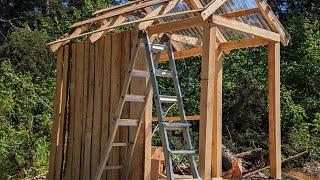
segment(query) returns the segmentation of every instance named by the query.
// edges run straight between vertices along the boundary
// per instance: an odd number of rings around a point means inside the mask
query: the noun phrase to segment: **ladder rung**
[[[127,94],[129,95],[126,95],[124,99],[126,100],[124,101],[137,102],[145,102],[145,96],[137,95]]]
[[[112,146],[115,147],[123,147],[128,146],[128,143],[113,143]]]
[[[159,98],[161,102],[168,103],[174,103],[178,102],[178,100],[176,96],[168,96],[160,95]]]
[[[173,72],[168,70],[164,70],[156,69],[156,76],[162,77],[166,77],[173,78]]]
[[[120,119],[118,120],[119,122],[119,126],[138,126],[139,122],[139,120],[135,119]]]
[[[170,153],[173,154],[195,154],[196,153],[195,150],[171,150]]]
[[[133,70],[132,72],[132,76],[137,77],[144,77],[145,78],[150,77],[150,73],[147,71],[137,70]]]
[[[191,124],[187,122],[169,122],[171,123],[167,122],[163,122],[159,125],[165,126],[166,128],[173,129],[177,129],[186,128],[191,126]]]
[[[155,51],[164,51],[165,49],[165,45],[157,44],[150,44],[152,50]]]
[[[105,170],[113,170],[122,169],[123,167],[123,165],[113,165],[109,166],[107,166],[106,165]]]

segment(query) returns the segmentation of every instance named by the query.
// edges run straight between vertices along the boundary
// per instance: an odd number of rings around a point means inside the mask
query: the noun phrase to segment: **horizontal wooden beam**
[[[202,53],[202,47],[195,47],[197,48],[193,48],[183,51],[178,51],[174,52],[174,54],[175,60],[179,60],[190,57],[195,56],[201,55]],[[163,62],[168,61],[168,56],[165,52],[164,54],[161,54],[160,58],[160,62]]]
[[[204,20],[205,20],[211,15],[227,1],[225,0],[214,0],[216,1],[212,1],[204,7],[204,9],[201,13],[201,15],[203,19]]]
[[[111,12],[103,15],[88,19],[84,21],[78,22],[72,25],[71,28],[75,28],[80,26],[88,24],[93,23],[104,20],[105,19],[120,15],[140,9],[151,6],[157,4],[164,3],[169,1],[171,0],[154,0],[152,1],[147,1],[143,3],[140,3],[135,6],[131,7],[131,6],[123,8],[122,10],[122,8],[116,11]]]
[[[153,34],[157,34],[162,33],[173,31],[190,28],[200,26],[203,24],[203,21],[201,17],[200,16],[196,16],[196,17],[186,19],[175,21],[170,22],[166,23],[153,25],[147,28],[149,35]],[[201,12],[197,10],[196,10],[192,10],[194,11]]]
[[[173,13],[163,15],[155,16],[157,17],[152,17],[144,19],[135,20],[133,21],[127,22],[117,25],[111,26],[101,29],[100,29],[85,33],[73,37],[69,37],[61,39],[49,43],[46,45],[50,45],[58,43],[67,41],[73,39],[89,35],[100,32],[115,28],[123,26],[132,25],[130,24],[138,23],[151,20],[167,17],[171,16],[175,16],[192,13],[200,12],[202,10],[198,10],[198,9],[196,10],[192,10],[184,11]],[[149,34],[151,35],[150,32]],[[159,33],[161,33],[160,31]]]
[[[254,8],[250,9],[240,10],[236,11],[222,14],[218,14],[226,18],[230,18],[230,19],[238,17],[250,15],[251,14],[260,13],[260,9],[258,8]]]
[[[241,22],[223,17],[216,15],[212,15],[212,23],[216,25],[232,29],[238,31],[250,34],[256,36],[271,40],[276,42],[280,42],[280,34],[270,31],[254,26]]]
[[[174,41],[187,44],[195,46],[201,46],[202,44],[202,39],[195,37],[188,36],[179,34],[172,33],[174,34],[170,34],[170,39]]]
[[[257,37],[255,38],[245,39],[230,41],[224,43],[220,43],[219,47],[218,47],[221,51],[226,52],[228,52],[234,49],[246,48],[253,47],[263,46],[269,44],[270,42],[270,40],[265,39]]]
[[[257,5],[263,17],[264,17],[271,29],[272,30],[279,33],[281,37],[281,42],[283,46],[287,46],[289,43],[291,39],[290,35],[285,29],[277,17],[274,13],[271,8],[266,1],[262,0],[256,0]]]
[[[186,116],[186,120],[191,121],[200,121],[200,115],[195,115],[191,116]],[[176,117],[165,117],[164,120],[167,121],[179,121],[182,119],[178,116]],[[158,121],[158,117],[154,117],[153,116],[152,121],[156,122],[154,121]]]

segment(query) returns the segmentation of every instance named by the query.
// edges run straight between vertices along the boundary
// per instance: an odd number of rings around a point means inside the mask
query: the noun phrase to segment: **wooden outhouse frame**
[[[71,33],[67,34],[59,39],[48,44],[53,51],[57,51],[59,47],[69,42],[70,40],[81,37],[88,37],[91,42],[95,42],[105,34],[110,32],[120,27],[133,26],[138,29],[146,29],[152,38],[159,37],[163,33],[169,33],[172,39],[175,50],[174,54],[176,59],[181,59],[193,56],[202,55],[201,72],[201,82],[200,117],[199,171],[203,179],[221,178],[222,174],[222,156],[221,152],[222,140],[222,62],[221,55],[235,49],[263,46],[266,45],[268,49],[268,81],[269,85],[268,94],[269,116],[269,146],[270,168],[271,176],[276,179],[281,179],[281,146],[280,103],[280,42],[283,46],[287,46],[290,40],[290,36],[283,27],[265,0],[255,0],[256,8],[244,9],[226,13],[217,13],[217,10],[223,6],[229,0],[214,0],[210,1],[194,0],[146,0],[144,1],[136,0],[117,6],[100,10],[92,14],[93,17],[87,20],[76,23],[71,26]],[[267,28],[259,27],[251,24],[240,18],[252,15],[253,14],[260,14],[268,25]],[[181,30],[188,29],[196,27],[201,28],[203,33],[202,38],[174,32]],[[245,34],[247,38],[243,38],[232,40],[226,38],[221,28]],[[185,9],[178,11],[171,12],[181,2],[188,4],[189,9]],[[161,57],[161,61],[167,61],[168,58],[164,53]],[[192,48],[184,48],[181,44],[185,45]],[[53,142],[52,151],[54,151],[55,147]],[[168,17],[172,19],[164,21]],[[145,164],[145,166],[150,166],[150,164]]]

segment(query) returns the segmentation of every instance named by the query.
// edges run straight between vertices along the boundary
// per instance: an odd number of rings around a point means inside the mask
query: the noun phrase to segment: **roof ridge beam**
[[[213,15],[212,16],[212,23],[216,25],[232,29],[238,31],[250,34],[256,36],[271,40],[273,41],[280,42],[280,34],[270,31],[254,26],[238,21],[222,17],[223,16]]]
[[[216,1],[212,1],[204,7],[204,9],[201,13],[201,15],[203,19],[204,20],[209,19],[207,18],[211,15],[218,9],[227,1],[225,0],[214,0]]]

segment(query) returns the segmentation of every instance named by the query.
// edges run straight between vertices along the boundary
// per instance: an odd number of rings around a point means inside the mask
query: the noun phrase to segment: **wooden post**
[[[214,75],[216,51],[217,47],[216,41],[216,37],[217,27],[210,27],[209,23],[205,23],[203,26],[203,50],[202,54],[201,75],[201,94],[200,105],[201,103],[200,110],[200,128],[199,133],[200,131],[199,150],[199,172],[201,177],[206,180],[211,178],[211,168],[212,146],[212,134],[213,120],[214,120],[213,116],[214,94]]]
[[[222,74],[223,60],[220,58],[222,53],[220,50],[215,50],[214,69],[213,99],[214,97],[213,104],[214,102],[213,109],[213,114],[212,143],[212,160],[211,164],[212,168],[211,170],[213,179],[214,178],[218,178],[222,176]]]
[[[271,42],[268,46],[269,51],[268,56],[268,64],[269,92],[268,102],[269,106],[269,148],[270,166],[271,176],[275,179],[281,179],[281,133],[280,110],[280,43],[276,42]]]

